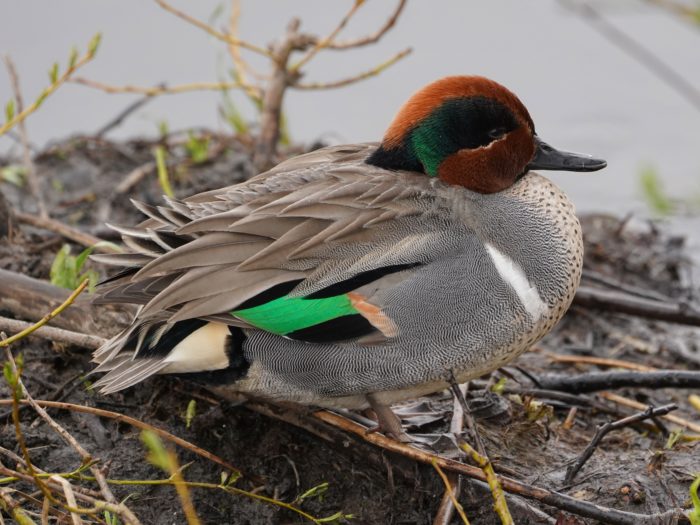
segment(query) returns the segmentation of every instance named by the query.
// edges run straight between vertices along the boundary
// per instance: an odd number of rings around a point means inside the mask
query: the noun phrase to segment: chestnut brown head
[[[388,129],[379,148],[367,159],[367,163],[388,169],[416,171],[482,193],[494,193],[508,188],[521,176],[531,169],[548,169],[574,171],[593,171],[605,167],[606,162],[582,155],[555,150],[537,137],[533,121],[524,105],[512,92],[494,81],[479,76],[455,76],[441,79],[416,92],[403,106]]]

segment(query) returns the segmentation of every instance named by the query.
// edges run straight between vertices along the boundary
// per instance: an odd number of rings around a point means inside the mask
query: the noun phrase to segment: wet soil
[[[246,473],[236,486],[290,503],[309,489],[327,481],[328,489],[319,497],[308,498],[299,506],[317,518],[340,513],[353,515],[352,524],[430,524],[433,520],[445,487],[433,469],[375,449],[350,436],[340,444],[331,444],[294,426],[213,397],[199,387],[176,378],[158,377],[116,395],[102,396],[89,389],[89,351],[30,337],[15,346],[15,353],[22,352],[26,365],[23,377],[34,398],[59,400],[122,412],[169,431],[229,461]],[[564,485],[565,469],[588,444],[598,425],[635,412],[594,394],[598,409],[581,407],[572,417],[570,402],[476,391],[471,399],[480,432],[497,470],[528,483],[557,490],[577,498],[628,511],[651,514],[689,504],[688,486],[700,469],[700,443],[681,439],[667,449],[672,423],[642,424],[608,434],[572,484]],[[159,204],[162,192],[153,169],[129,190],[119,194],[117,188],[134,169],[151,166],[153,144],[142,141],[115,143],[88,138],[77,138],[54,146],[36,156],[37,169],[52,217],[99,236],[114,239],[103,226],[104,220],[128,225],[141,219],[128,198]],[[491,378],[491,383],[506,377],[506,387],[533,387],[532,378],[552,373],[578,375],[601,369],[588,364],[556,362],[552,355],[609,357],[663,369],[696,370],[700,367],[700,330],[692,328],[573,307],[558,327],[534,348]],[[598,215],[582,218],[586,242],[585,283],[621,287],[651,296],[688,301],[697,300],[683,248],[683,239],[658,230],[654,224],[641,220]],[[165,475],[146,461],[139,431],[126,424],[93,416],[53,410],[51,415],[108,467],[108,477],[123,480],[164,479]],[[177,197],[234,183],[253,175],[247,144],[227,137],[211,136],[208,161],[193,163],[184,146],[188,138],[174,136],[165,143]],[[203,523],[280,524],[304,522],[297,514],[252,499],[207,489],[193,489],[194,505]],[[16,224],[10,237],[0,241],[0,268],[48,280],[51,262],[64,241],[49,232]],[[178,524],[186,521],[172,486],[127,485],[113,488],[145,524]],[[81,463],[77,455],[29,409],[21,412],[22,429],[35,464],[52,472],[71,471]],[[691,391],[678,389],[637,389],[616,390],[617,394],[645,404],[678,403],[675,414],[698,424],[700,415],[687,401]],[[447,432],[453,403],[445,392],[422,401],[431,415],[412,419],[419,433]],[[499,524],[484,489],[466,483],[459,497],[472,524]],[[223,469],[183,449],[176,450],[188,480],[218,483]],[[36,204],[26,189],[1,182],[0,187],[12,208],[34,213]],[[6,407],[0,407],[0,445],[18,453],[17,439]],[[549,522],[516,502],[511,508],[517,524]],[[566,515],[550,507],[529,502],[560,523],[594,523]],[[191,399],[198,405],[189,427],[184,416]],[[3,384],[0,397],[8,398],[8,388]],[[24,485],[15,487],[31,493],[35,489]],[[15,162],[0,158],[0,166]],[[93,265],[103,276],[106,269]]]

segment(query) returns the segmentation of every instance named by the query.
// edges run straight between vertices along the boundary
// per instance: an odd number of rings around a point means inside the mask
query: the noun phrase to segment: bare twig
[[[127,175],[121,181],[115,188],[115,194],[120,195],[128,192],[145,177],[154,171],[156,167],[155,161],[149,161],[134,169]]]
[[[664,370],[657,370],[652,372],[638,372],[634,371],[616,372],[592,372],[573,376],[563,375],[550,375],[537,377],[538,384],[542,389],[557,390],[577,394],[629,387],[658,389],[663,388],[700,388],[700,371]]]
[[[44,326],[32,332],[32,336],[36,336],[56,342],[65,343],[94,350],[100,347],[107,339],[96,336],[67,330],[48,326]],[[32,327],[32,323],[21,321],[0,316],[0,330],[5,330],[15,332],[25,330]]]
[[[42,319],[18,333],[11,337],[0,341],[0,348],[8,346],[14,342],[23,338],[29,335],[58,315],[75,301],[78,296],[88,285],[88,281],[86,278],[69,296],[62,304],[51,312],[45,315]]]
[[[221,32],[215,29],[209,25],[175,8],[163,0],[155,0],[157,4],[167,11],[222,41],[228,44],[232,44],[269,58],[272,56],[269,51],[261,47],[252,44],[244,40],[241,40]]]
[[[448,380],[452,394],[461,407],[464,418],[467,428],[479,454],[486,457],[486,451],[480,436],[476,427],[476,424],[467,403],[463,392],[455,379],[454,374],[450,369]]]
[[[412,48],[406,48],[387,60],[378,65],[373,68],[360,73],[353,76],[334,81],[326,82],[304,83],[296,83],[292,86],[296,89],[307,90],[329,89],[343,87],[377,75],[403,58],[412,52]]]
[[[696,326],[700,326],[700,311],[690,305],[683,303],[673,303],[651,300],[609,290],[602,290],[581,285],[576,293],[573,304],[578,306],[633,315],[645,318]]]
[[[658,79],[665,83],[680,95],[696,109],[700,111],[700,91],[689,81],[638,41],[627,35],[612,24],[598,11],[588,3],[573,2],[569,0],[564,1],[560,0],[562,4],[579,14],[610,42],[625,52],[649,71]]]
[[[240,52],[240,46],[238,43],[238,23],[240,15],[240,0],[232,0],[231,5],[231,10],[229,22],[229,31],[234,40],[228,44],[229,54],[234,64],[234,78],[252,101],[257,104],[262,104],[262,90],[258,87],[251,84],[247,78],[247,72],[260,79],[261,75],[254,71],[248,63],[243,58]]]
[[[112,503],[118,503],[108,486],[104,476],[99,467],[95,464],[91,454],[87,452],[77,440],[51,417],[43,407],[39,406],[30,394],[20,379],[17,379],[25,399],[37,413],[51,428],[56,433],[70,446],[78,453],[84,465],[90,464],[90,469],[94,476],[97,482],[105,501]],[[14,361],[9,349],[7,349],[8,358],[12,363]],[[77,505],[68,501],[71,508]]]
[[[70,483],[65,479],[56,475],[52,475],[49,479],[62,487],[66,502],[68,506],[74,509],[77,508],[77,502],[73,491]],[[82,525],[83,522],[78,513],[71,511],[71,518],[73,525]]]
[[[140,525],[139,521],[123,503],[114,504],[100,500],[93,496],[82,491],[73,489],[73,494],[77,500],[85,501],[93,505],[93,508],[87,509],[80,509],[85,514],[93,514],[105,510],[122,517],[125,521],[131,525]],[[0,474],[31,483],[35,480],[30,475],[10,469],[0,464]],[[63,490],[62,484],[50,479],[47,483],[52,490]]]
[[[303,57],[289,68],[290,73],[296,73],[311,60],[312,60],[317,53],[329,45],[344,28],[360,7],[364,5],[364,0],[354,0],[352,7],[350,9],[340,21],[336,27],[331,31],[329,35],[324,38],[317,40],[311,49],[309,49]]]
[[[112,253],[120,251],[116,249],[114,244],[109,243],[90,234],[71,227],[57,220],[49,218],[43,218],[16,210],[15,215],[19,222],[56,233],[69,240],[86,247],[94,247],[96,251]]]
[[[561,363],[587,364],[617,368],[621,368],[643,372],[648,372],[657,370],[656,368],[645,365],[617,359],[605,358],[593,356],[563,355],[561,354],[547,353],[546,356],[554,362]]]
[[[682,510],[675,509],[662,514],[646,515],[617,510],[577,499],[557,492],[523,483],[508,477],[500,476],[502,487],[508,492],[541,502],[575,514],[615,525],[656,525],[662,521],[659,520],[682,515]],[[433,459],[444,470],[461,474],[482,481],[488,481],[481,469],[423,451],[376,433],[367,433],[366,428],[329,411],[322,410],[313,413],[313,417],[335,427],[339,428],[381,448],[425,464],[432,465]]]
[[[94,135],[94,138],[98,139],[103,137],[106,134],[122,124],[129,116],[149,102],[153,98],[148,95],[144,95],[143,97],[131,103],[112,119],[98,130]]]
[[[327,49],[342,50],[360,47],[378,42],[395,24],[402,12],[408,0],[399,0],[395,9],[387,20],[384,25],[379,28],[375,33],[360,38],[344,41],[335,41],[327,43],[324,47]]]
[[[149,430],[155,433],[162,438],[192,452],[197,455],[222,466],[229,470],[240,474],[241,470],[226,461],[218,456],[168,432],[159,428],[126,415],[120,413],[87,406],[55,401],[39,400],[34,400],[39,406],[90,414],[111,419],[120,422],[122,422],[143,430]],[[0,406],[12,405],[12,399],[0,399]],[[248,479],[256,479],[250,475]]]
[[[604,398],[620,405],[639,410],[645,410],[645,404],[624,397],[614,393],[608,392],[601,392],[599,395]],[[673,414],[668,414],[662,417],[666,420],[693,431],[694,432],[700,433],[700,424],[689,421]]]
[[[433,520],[433,525],[448,525],[452,520],[455,509],[459,513],[463,523],[469,523],[462,507],[458,502],[458,497],[461,490],[461,480],[460,476],[454,473],[444,474],[438,465],[434,464],[433,467],[437,470],[445,485],[445,489],[437,512]],[[453,396],[453,411],[450,426],[450,432],[456,436],[460,435],[462,431],[464,422],[464,412],[460,401],[457,396]],[[466,385],[457,385],[463,395],[466,391]]]
[[[679,407],[675,404],[669,404],[661,407],[655,408],[651,406],[644,411],[613,422],[608,422],[599,426],[592,440],[577,459],[576,462],[567,469],[564,482],[568,485],[572,482],[576,475],[592,455],[600,442],[609,432],[623,428],[632,424],[646,420],[655,417],[665,415]]]
[[[451,508],[457,511],[464,525],[471,525],[466,515],[462,506],[458,501],[456,495],[459,489],[451,484],[456,480],[454,476],[451,481],[448,476],[445,474],[436,461],[433,461],[432,464],[442,480],[445,486],[445,491],[443,497],[443,503],[446,498],[451,504]],[[433,525],[449,524],[452,512],[446,511],[445,506],[442,502],[433,523]]]
[[[71,82],[80,84],[112,94],[119,93],[141,94],[150,97],[160,95],[176,94],[193,91],[204,91],[208,90],[219,91],[227,89],[234,89],[243,87],[239,82],[203,82],[189,83],[172,86],[168,86],[164,84],[150,87],[135,86],[131,85],[118,86],[96,81],[83,77],[74,77]]]
[[[513,519],[508,508],[501,482],[495,472],[493,466],[488,457],[479,453],[465,441],[460,439],[458,442],[460,448],[469,455],[472,459],[481,469],[484,473],[494,502],[494,508],[502,524],[503,525],[514,525]]]
[[[23,162],[26,173],[25,173],[31,192],[36,200],[39,213],[42,218],[47,218],[48,216],[46,205],[37,176],[35,166],[33,162],[27,130],[24,120],[20,120],[17,125],[23,153]],[[17,110],[20,114],[24,108],[24,103],[21,91],[19,77],[14,63],[9,55],[5,55],[4,59],[14,94],[17,106]]]
[[[69,65],[63,74],[59,76],[46,88],[42,92],[34,102],[5,122],[0,128],[0,136],[25,119],[39,108],[46,98],[52,94],[63,84],[70,79],[74,72],[89,62],[94,58],[101,37],[99,33],[94,36],[89,45],[86,54]]]

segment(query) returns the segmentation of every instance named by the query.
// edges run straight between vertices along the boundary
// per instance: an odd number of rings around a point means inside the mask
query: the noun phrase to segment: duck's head
[[[481,193],[494,193],[508,188],[530,169],[577,171],[594,171],[605,167],[607,162],[584,155],[556,150],[541,140],[536,134],[534,124],[526,108],[516,96],[503,86],[491,80],[476,76],[454,76],[441,79],[425,87],[413,95],[403,106],[388,129],[379,148],[367,159],[367,163],[388,169],[422,172],[451,184],[456,184]]]

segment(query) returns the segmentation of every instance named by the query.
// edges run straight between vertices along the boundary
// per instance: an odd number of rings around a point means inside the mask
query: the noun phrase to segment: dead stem
[[[64,343],[94,350],[98,348],[107,341],[107,339],[92,335],[48,326],[44,326],[35,330],[31,335],[36,336],[56,342]],[[22,331],[31,328],[34,324],[0,316],[0,330],[13,331]]]
[[[142,430],[149,430],[155,433],[162,438],[190,451],[202,457],[220,465],[233,472],[243,476],[242,471],[218,456],[195,445],[166,431],[142,421],[120,413],[82,405],[78,405],[70,403],[44,400],[34,400],[38,405],[47,408],[53,408],[96,415],[96,416],[108,418],[120,422],[125,423]],[[0,406],[12,405],[12,399],[0,399]],[[260,481],[259,479],[253,476],[248,476],[248,479]],[[26,403],[26,401],[21,401],[21,403]]]
[[[635,423],[643,421],[652,418],[665,415],[679,407],[675,404],[670,404],[656,408],[650,406],[643,411],[613,422],[608,422],[598,427],[594,436],[588,445],[577,459],[574,464],[567,468],[564,483],[568,485],[572,483],[576,475],[591,456],[600,442],[609,432],[623,428]]]
[[[118,93],[139,94],[150,96],[177,94],[193,91],[205,91],[210,90],[217,91],[240,88],[243,86],[238,82],[199,82],[182,84],[169,87],[163,84],[157,86],[147,87],[137,86],[131,85],[117,86],[93,80],[83,77],[75,77],[72,81],[73,83],[80,84],[109,93],[114,94]]]
[[[211,26],[175,8],[163,0],[155,0],[156,3],[165,10],[211,35],[220,40],[228,44],[234,44],[248,50],[269,58],[271,57],[270,52],[263,48],[252,44],[246,41],[237,39],[231,35],[228,35],[217,30]]]
[[[624,360],[607,358],[592,356],[566,355],[545,352],[545,355],[554,362],[559,363],[573,363],[590,364],[598,366],[603,366],[615,368],[621,368],[644,372],[659,370],[656,368]]]
[[[331,89],[343,87],[377,75],[403,58],[412,52],[412,48],[406,48],[389,59],[370,69],[353,76],[334,81],[326,82],[304,83],[296,83],[292,86],[296,89],[305,90]]]
[[[26,126],[24,120],[20,120],[17,125],[22,146],[23,162],[25,169],[25,175],[29,184],[30,189],[36,201],[40,216],[43,218],[48,218],[48,213],[44,197],[43,196],[32,157]],[[13,90],[18,112],[21,114],[24,108],[24,103],[20,86],[19,76],[13,61],[9,55],[5,55],[4,59]]]
[[[289,73],[296,73],[311,60],[312,60],[317,53],[329,45],[335,38],[346,26],[349,21],[354,15],[360,7],[364,6],[364,0],[355,0],[351,8],[343,17],[334,29],[324,38],[317,40],[311,49],[309,49],[303,57],[289,68]]]
[[[45,315],[42,319],[13,336],[0,341],[0,348],[6,347],[18,340],[29,335],[47,323],[62,312],[75,301],[75,300],[87,286],[89,281],[85,279],[69,296],[64,302],[51,312]]]
[[[661,514],[647,515],[618,510],[576,499],[570,496],[527,484],[501,475],[500,479],[503,489],[511,493],[520,495],[575,514],[615,525],[650,525],[659,523],[661,519],[683,515],[679,508]],[[380,434],[366,432],[366,428],[329,411],[322,410],[312,413],[313,417],[330,425],[350,433],[365,441],[373,444],[383,449],[425,464],[432,465],[433,460],[444,470],[457,473],[482,481],[488,481],[483,471],[479,468],[435,455],[388,438]]]
[[[402,12],[408,0],[399,0],[396,7],[385,23],[374,33],[363,37],[351,40],[338,42],[336,41],[330,42],[324,46],[325,49],[342,50],[360,47],[378,42],[395,24]]]
[[[639,410],[643,410],[647,407],[644,404],[610,392],[602,392],[597,394],[608,400],[623,406]],[[668,414],[661,417],[666,420],[693,431],[694,432],[700,433],[700,424],[689,421],[673,414]]]
[[[456,497],[456,487],[452,486],[450,481],[447,476],[434,459],[432,465],[438,473],[445,486],[445,492],[443,498],[448,497],[451,502],[452,506],[458,513],[464,525],[471,525],[466,515],[462,506],[458,501]],[[450,522],[451,517],[443,509],[442,503],[438,514],[433,522],[433,525],[446,524]]]
[[[119,253],[120,249],[115,244],[107,242],[92,235],[71,227],[57,220],[49,218],[43,218],[30,214],[18,211],[15,211],[15,217],[19,222],[56,233],[69,240],[86,247],[94,247],[95,251],[111,253]]]

